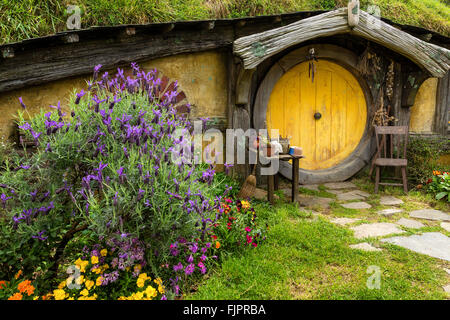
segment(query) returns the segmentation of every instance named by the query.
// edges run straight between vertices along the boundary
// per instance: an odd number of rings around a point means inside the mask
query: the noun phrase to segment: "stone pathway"
[[[330,222],[343,226],[357,222],[361,220],[361,219],[342,218],[341,218],[337,218],[330,220]]]
[[[394,205],[398,205],[403,204],[403,201],[394,197],[390,196],[382,196],[380,199],[380,204],[382,205],[389,206]]]
[[[419,229],[425,227],[425,225],[418,221],[404,218],[401,218],[400,220],[395,223],[397,224],[407,228],[414,229]]]
[[[371,224],[365,224],[350,228],[354,231],[354,237],[358,239],[362,239],[370,237],[378,237],[385,236],[393,234],[399,234],[406,232],[400,229],[399,229],[397,225],[389,223],[375,223]]]
[[[357,249],[365,251],[373,252],[377,252],[382,251],[382,249],[374,247],[368,243],[366,242],[357,244],[353,245],[348,246],[353,249]]]
[[[406,237],[404,236],[382,239],[381,242],[390,243],[423,254],[448,261],[450,261],[450,238],[440,233],[436,232],[431,232],[429,233],[425,233],[421,235],[414,235]]]
[[[441,225],[442,228],[449,232],[450,232],[450,223],[446,222],[442,222]]]
[[[447,214],[441,211],[432,209],[421,209],[423,210],[418,210],[412,211],[409,215],[411,216],[410,217],[422,219],[437,221],[450,221],[450,215]]]
[[[403,212],[403,210],[402,209],[398,209],[392,208],[394,209],[385,209],[378,212],[378,214],[383,216],[390,217],[394,215],[395,214]]]
[[[372,206],[369,204],[365,202],[354,202],[350,203],[342,204],[343,207],[349,209],[358,209],[356,210],[365,209],[370,209]]]
[[[410,219],[403,218],[395,219],[395,216],[404,212],[404,210],[397,207],[405,202],[395,197],[386,195],[380,197],[379,205],[390,207],[377,212],[376,216],[392,219],[393,223],[378,222],[361,224],[353,227],[351,225],[363,220],[359,218],[337,217],[332,217],[329,222],[351,229],[354,233],[354,238],[361,239],[379,237],[384,237],[380,242],[393,244],[423,254],[448,261],[450,261],[450,238],[443,234],[438,232],[430,232],[416,235],[406,236],[400,236],[407,232],[399,227],[410,229],[421,229],[427,225],[415,219],[421,219],[441,222],[440,226],[445,230],[450,232],[450,215],[439,210],[429,209],[416,210],[409,213]],[[361,213],[367,214],[366,210],[372,208],[370,204],[364,201],[372,195],[362,190],[357,189],[356,185],[351,182],[342,182],[340,183],[329,183],[323,184],[327,192],[336,195],[336,199],[325,198],[314,196],[300,194],[300,205],[308,208],[321,207],[325,209],[329,208],[332,201],[340,201],[340,205],[345,208],[363,211]],[[353,249],[374,252],[379,252],[383,250],[365,242],[348,246]],[[316,191],[320,191],[319,185],[304,185],[300,188]],[[289,197],[291,196],[289,188],[282,191]],[[450,290],[450,283],[444,290]]]

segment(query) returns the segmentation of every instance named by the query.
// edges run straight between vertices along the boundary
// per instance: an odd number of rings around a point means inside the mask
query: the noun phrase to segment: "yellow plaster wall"
[[[227,114],[227,75],[225,53],[210,51],[197,53],[176,55],[139,63],[140,67],[147,71],[155,67],[172,80],[178,80],[180,90],[184,91],[189,102],[193,105],[192,112],[192,117],[216,117],[225,118]],[[78,91],[86,87],[86,81],[90,79],[91,74],[81,77],[75,77],[4,93],[0,93],[0,137],[8,138],[13,132],[15,115],[21,107],[18,101],[18,97],[22,97],[30,114],[38,112],[41,108],[49,109],[49,105],[56,105],[59,100],[66,111],[68,100],[75,87]],[[107,70],[111,73],[116,70]]]
[[[436,101],[436,95],[438,82],[438,78],[430,78],[425,81],[419,89],[416,97],[414,106],[411,109],[410,131],[417,133],[431,133],[432,131],[433,120],[435,115]]]

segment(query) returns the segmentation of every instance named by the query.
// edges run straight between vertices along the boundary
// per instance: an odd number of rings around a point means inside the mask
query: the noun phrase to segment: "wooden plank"
[[[273,175],[269,175],[267,176],[268,190],[268,201],[272,204],[274,204],[274,177]]]
[[[69,77],[88,74],[92,73],[93,67],[98,64],[102,64],[104,70],[127,65],[132,62],[136,62],[183,53],[188,53],[204,51],[230,46],[234,38],[232,25],[224,27],[217,27],[213,30],[181,30],[177,32],[152,34],[142,33],[137,33],[133,36],[121,38],[113,34],[105,38],[91,39],[59,46],[50,46],[33,50],[17,51],[13,59],[5,59],[0,62],[0,92],[21,88],[27,86],[61,79]]]
[[[377,43],[394,51],[406,57],[436,77],[443,77],[450,68],[450,51],[445,48],[428,43],[390,25],[383,21],[379,21],[379,27],[375,28],[371,23],[373,17],[364,11],[360,11],[360,22],[353,29],[348,26],[348,19],[347,8],[342,8],[337,10],[299,21],[288,25],[235,40],[233,46],[234,53],[243,59],[245,68],[252,69],[268,58],[288,48],[300,43],[317,38],[349,33]]]
[[[439,79],[436,97],[436,111],[434,120],[433,131],[440,134],[446,135],[448,131],[449,125],[447,118],[447,116],[450,111],[450,71],[443,79]]]
[[[299,160],[298,158],[294,158],[293,160],[292,169],[292,202],[295,203],[299,201]]]

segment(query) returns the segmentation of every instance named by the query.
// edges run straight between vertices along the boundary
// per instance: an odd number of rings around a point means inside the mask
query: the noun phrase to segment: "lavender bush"
[[[118,69],[118,73],[112,77],[106,72],[100,77],[99,72],[100,66],[95,67],[93,81],[88,83],[87,91],[75,92],[69,104],[71,114],[65,114],[59,103],[50,111],[43,111],[37,116],[27,117],[26,106],[20,101],[24,109],[19,115],[19,128],[38,145],[34,152],[25,152],[25,156],[6,163],[4,172],[0,177],[0,189],[3,212],[0,246],[0,279],[11,277],[18,268],[23,268],[24,272],[34,273],[44,278],[53,277],[69,254],[66,249],[68,244],[79,241],[80,235],[98,237],[104,237],[118,232],[123,238],[134,237],[147,244],[146,260],[155,275],[170,258],[170,245],[180,238],[202,240],[212,225],[221,215],[220,197],[215,195],[215,190],[220,189],[214,179],[214,168],[208,165],[195,166],[189,163],[175,163],[171,161],[171,153],[180,145],[191,147],[191,143],[174,134],[176,128],[191,130],[191,125],[187,118],[177,114],[174,104],[177,94],[177,87],[160,95],[160,82],[155,71],[143,72],[136,64],[132,64],[133,76],[125,77],[123,70]]]

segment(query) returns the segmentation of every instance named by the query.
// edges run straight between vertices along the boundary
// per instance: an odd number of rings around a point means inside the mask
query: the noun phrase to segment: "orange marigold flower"
[[[7,287],[6,281],[2,280],[4,281],[0,281],[0,289],[6,288],[6,285]]]
[[[16,293],[8,298],[8,300],[22,300],[22,296],[23,297],[21,293],[17,292],[19,293]]]
[[[220,242],[217,241],[215,245],[216,249],[219,249],[221,245]]]
[[[17,290],[18,289],[20,293],[24,293],[31,284],[31,281],[29,280],[25,280],[18,284]]]
[[[22,273],[22,270],[20,270],[16,273],[15,278],[16,279],[18,279]]]

